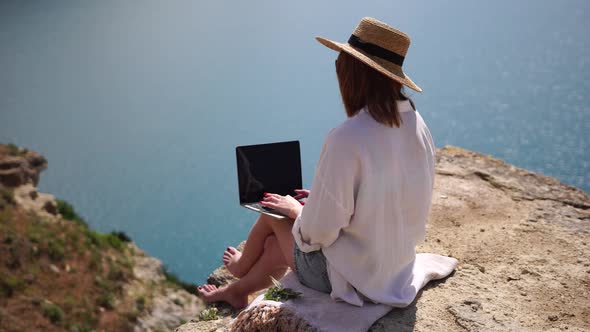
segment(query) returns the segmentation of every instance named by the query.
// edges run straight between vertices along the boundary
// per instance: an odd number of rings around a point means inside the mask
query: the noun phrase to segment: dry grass
[[[89,229],[84,222],[73,222],[69,220],[46,221],[33,214],[22,211],[19,207],[12,204],[2,194],[0,208],[0,324],[4,331],[42,330],[51,331],[129,330],[138,314],[136,299],[126,299],[122,291],[125,284],[132,276],[132,267],[124,241],[115,235],[98,233]]]

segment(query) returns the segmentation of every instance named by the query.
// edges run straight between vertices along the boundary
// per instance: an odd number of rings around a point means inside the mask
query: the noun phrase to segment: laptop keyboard
[[[260,203],[249,203],[248,206],[262,210],[267,211],[275,211],[274,209],[264,206]]]

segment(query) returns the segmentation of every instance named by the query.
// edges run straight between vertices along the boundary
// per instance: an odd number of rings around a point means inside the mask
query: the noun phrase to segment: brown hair
[[[403,85],[375,70],[354,57],[345,52],[340,52],[336,62],[336,69],[341,95],[348,117],[352,117],[366,106],[369,114],[378,122],[391,127],[395,126],[399,128],[402,122],[397,106],[396,100],[410,100],[411,105],[415,109],[413,101],[406,96],[402,90]]]

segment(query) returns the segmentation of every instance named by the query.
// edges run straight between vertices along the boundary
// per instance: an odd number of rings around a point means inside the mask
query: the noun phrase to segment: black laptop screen
[[[237,165],[239,188],[240,204],[260,201],[263,197],[263,192],[275,193],[283,195],[296,195],[292,190],[302,188],[300,149],[298,141],[285,142],[244,146],[240,146],[236,148]]]

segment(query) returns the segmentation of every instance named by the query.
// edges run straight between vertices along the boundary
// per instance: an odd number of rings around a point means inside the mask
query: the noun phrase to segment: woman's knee
[[[267,259],[272,262],[273,265],[282,266],[286,266],[287,264],[282,253],[277,236],[271,235],[265,239],[263,256]]]
[[[264,244],[264,250],[274,250],[278,249],[280,250],[278,241],[277,237],[273,234],[266,237]]]
[[[271,223],[281,220],[279,219],[267,214],[260,214],[259,219],[261,221],[266,224],[270,227]]]

